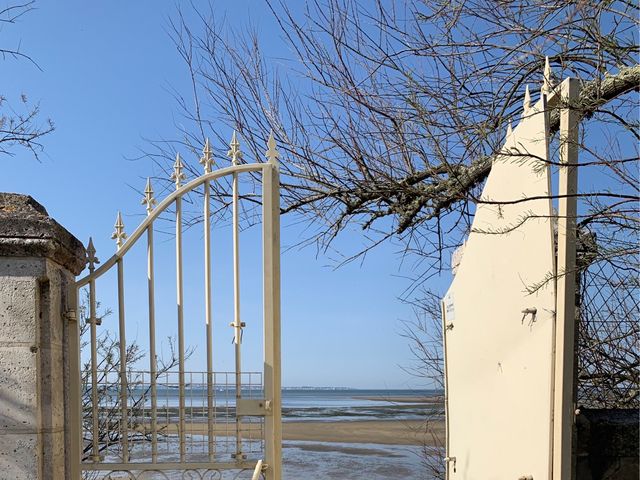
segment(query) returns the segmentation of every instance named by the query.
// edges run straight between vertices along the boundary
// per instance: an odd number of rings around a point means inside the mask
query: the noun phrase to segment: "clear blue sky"
[[[0,40],[7,49],[20,43],[22,51],[32,56],[42,71],[27,61],[8,59],[1,62],[1,94],[16,104],[20,93],[40,102],[43,118],[52,117],[57,130],[43,140],[46,149],[38,163],[26,150],[15,149],[16,157],[1,157],[0,191],[30,194],[46,207],[49,213],[84,242],[92,235],[100,258],[106,260],[116,249],[110,237],[117,210],[122,210],[127,231],[131,233],[145,212],[136,189],[142,189],[145,177],[159,174],[148,161],[128,161],[147,146],[145,138],[175,138],[176,105],[170,92],[172,88],[189,95],[189,76],[166,32],[176,6],[171,2],[146,1],[79,2],[41,2],[16,25],[1,27]],[[406,340],[400,337],[401,319],[412,319],[411,309],[396,299],[408,284],[399,268],[398,246],[386,245],[371,253],[363,265],[351,264],[334,271],[325,257],[316,258],[314,248],[286,252],[282,259],[283,386],[324,385],[385,388],[424,387],[399,367],[412,365]],[[222,229],[214,233],[216,357],[216,370],[232,370],[232,359],[229,275],[225,274],[230,254],[230,233]],[[146,294],[143,244],[127,260],[127,335],[146,347]],[[166,281],[158,287],[158,338],[174,335],[173,262],[171,238],[159,236],[157,274]],[[240,28],[249,17],[268,46],[278,50],[280,41],[274,24],[262,1],[216,1],[216,11]],[[253,370],[261,365],[258,343],[259,304],[250,296],[260,288],[250,253],[243,263],[244,320],[250,325],[245,334],[246,367]],[[202,238],[199,231],[186,234],[186,302],[200,300],[202,264],[198,256]],[[187,306],[187,343],[200,343],[204,330],[200,308]],[[283,247],[297,242],[300,228],[283,219]],[[357,231],[342,236],[341,245],[350,252],[363,242]],[[187,366],[195,371],[204,368],[205,352],[200,344]],[[113,288],[106,279],[101,291],[104,304],[113,306]],[[249,232],[242,246],[255,244],[258,232]],[[104,324],[117,324],[115,314]]]

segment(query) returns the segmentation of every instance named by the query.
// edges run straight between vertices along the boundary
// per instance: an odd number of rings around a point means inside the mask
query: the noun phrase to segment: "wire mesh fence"
[[[616,262],[594,254],[592,262],[582,251],[582,267],[578,276],[579,281],[577,294],[578,316],[577,347],[577,402],[579,406],[591,408],[638,408],[640,404],[639,370],[640,362],[639,348],[640,342],[640,284],[637,273],[637,268],[627,263]]]

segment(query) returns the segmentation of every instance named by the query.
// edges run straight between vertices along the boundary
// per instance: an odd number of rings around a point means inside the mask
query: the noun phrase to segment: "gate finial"
[[[88,266],[90,273],[93,273],[95,269],[95,265],[100,263],[99,259],[95,256],[96,252],[92,239],[90,236],[89,240],[88,245],[86,249],[87,256]]]
[[[550,64],[548,55],[545,58],[545,64],[543,74],[543,85],[541,90],[543,94],[550,94],[554,86]]]
[[[207,137],[203,151],[203,155],[200,160],[199,163],[204,166],[204,173],[206,174],[211,172],[211,167],[213,163],[212,153],[209,140]]]
[[[523,108],[523,115],[527,114],[531,107],[531,97],[529,87],[530,86],[526,85],[525,96],[524,95]]]
[[[144,192],[144,196],[141,202],[142,205],[146,205],[147,215],[149,215],[157,202],[153,195],[154,193],[151,183],[150,178],[148,178]]]
[[[236,132],[234,129],[232,136],[230,144],[230,149],[227,153],[227,156],[231,158],[233,165],[238,165],[240,158],[242,158],[242,153],[240,150],[240,144],[237,138]]]
[[[179,153],[177,153],[175,162],[173,168],[174,171],[170,177],[170,179],[174,181],[177,190],[180,188],[182,180],[186,179],[186,175],[182,171],[184,167]]]
[[[114,226],[115,230],[111,236],[111,238],[116,240],[117,249],[121,248],[124,241],[127,237],[127,235],[124,231],[124,224],[121,217],[121,213],[122,212],[118,211],[116,222]]]
[[[277,166],[279,165],[278,159],[280,155],[276,147],[276,142],[273,134],[273,130],[271,130],[267,143],[268,148],[265,155],[268,160],[268,162],[273,164]]]

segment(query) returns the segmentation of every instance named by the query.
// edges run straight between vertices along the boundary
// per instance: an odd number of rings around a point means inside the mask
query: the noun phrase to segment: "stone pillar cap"
[[[83,270],[86,263],[86,252],[82,243],[51,217],[47,213],[46,209],[29,195],[10,193],[0,193],[0,257],[46,257],[62,265],[76,276]]]

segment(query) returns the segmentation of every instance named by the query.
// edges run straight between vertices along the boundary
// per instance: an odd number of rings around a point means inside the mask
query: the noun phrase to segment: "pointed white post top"
[[[203,155],[200,160],[199,163],[204,166],[204,173],[210,173],[213,162],[212,153],[209,141],[207,137],[203,151]]]
[[[179,153],[177,153],[175,162],[173,168],[174,171],[170,177],[171,180],[173,180],[177,190],[179,189],[182,181],[186,179],[186,175],[182,172],[184,167]]]
[[[499,153],[508,155],[513,145],[513,130],[512,121],[513,120],[509,119],[507,129],[502,146]],[[499,158],[497,156],[493,158]]]
[[[272,131],[271,130],[267,143],[268,148],[265,155],[268,160],[268,162],[277,166],[279,165],[278,159],[280,155],[276,147],[276,142]]]
[[[240,150],[240,144],[237,138],[236,132],[234,129],[232,136],[230,144],[230,149],[227,153],[227,156],[231,158],[233,165],[238,165],[239,161],[243,154]]]
[[[148,178],[144,192],[144,196],[141,202],[142,205],[146,205],[147,214],[149,215],[154,207],[157,203],[156,199],[154,197],[154,192],[151,183],[150,178]]]
[[[521,114],[525,115],[527,114],[531,107],[531,97],[529,87],[530,86],[526,85],[525,96],[524,95],[523,108],[523,113]]]
[[[543,94],[550,94],[554,86],[550,64],[548,55],[545,58],[545,64],[543,74],[543,84],[541,90]]]
[[[116,222],[114,226],[115,229],[111,236],[111,239],[115,239],[118,250],[121,248],[124,241],[127,237],[127,235],[124,231],[124,224],[121,217],[121,213],[122,212],[118,211]]]
[[[90,272],[93,273],[95,269],[95,264],[99,264],[100,260],[95,256],[96,252],[92,239],[90,236],[89,240],[88,245],[86,249],[87,255],[88,267]]]

